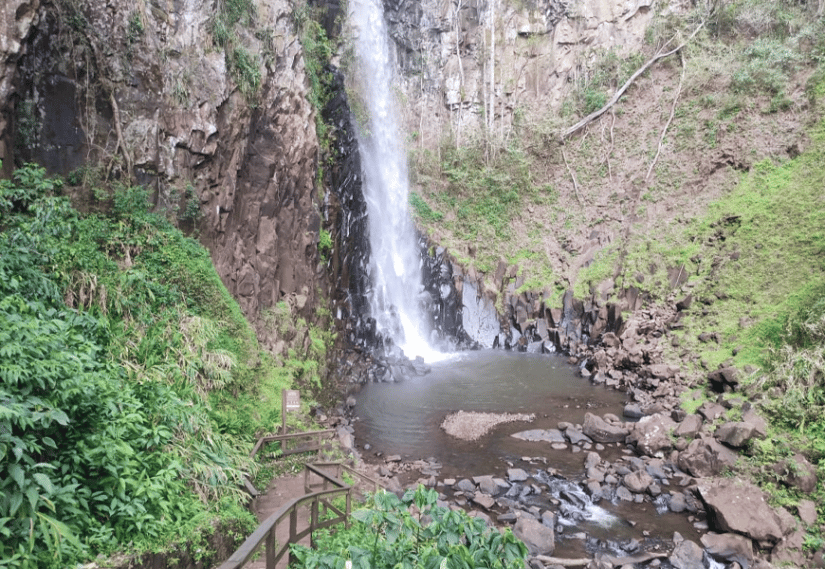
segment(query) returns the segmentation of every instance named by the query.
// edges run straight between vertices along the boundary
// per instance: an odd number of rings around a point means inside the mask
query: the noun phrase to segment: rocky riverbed
[[[386,487],[394,492],[420,483],[437,489],[444,504],[469,510],[497,527],[510,527],[529,546],[531,567],[584,566],[588,567],[763,568],[778,566],[823,567],[822,555],[806,552],[802,546],[806,528],[816,523],[816,506],[811,500],[803,500],[793,509],[771,506],[762,490],[737,474],[736,462],[750,439],[766,437],[767,425],[744,396],[729,395],[737,390],[742,371],[726,366],[708,373],[707,381],[720,395],[688,414],[680,407],[684,391],[692,395],[697,386],[676,367],[662,363],[662,342],[669,330],[679,325],[680,311],[691,299],[682,299],[668,307],[636,311],[618,334],[606,332],[596,346],[580,347],[570,360],[591,382],[608,384],[628,393],[623,415],[582,411],[581,422],[560,422],[554,428],[530,429],[528,425],[512,437],[535,444],[535,453],[490,471],[442,475],[443,466],[435,459],[402,460],[400,456],[373,452],[368,441],[354,441],[346,404],[334,420],[344,445],[368,462]],[[781,463],[773,466],[777,481],[809,493],[816,487],[816,469],[803,456],[795,456],[795,464]],[[553,465],[560,452],[581,463],[577,474],[562,473]],[[662,529],[677,528],[663,537]]]

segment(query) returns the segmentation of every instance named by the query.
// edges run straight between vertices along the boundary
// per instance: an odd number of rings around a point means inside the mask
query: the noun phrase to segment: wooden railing
[[[350,485],[353,491],[359,498],[363,498],[367,492],[374,493],[384,487],[376,480],[359,472],[345,463],[336,461],[337,462],[317,462],[312,464],[312,471],[319,469],[328,469],[333,468],[334,472],[333,476],[338,479],[343,480],[346,473],[353,481]],[[309,493],[317,489],[318,484],[312,484],[311,479],[311,472],[309,468],[305,468],[305,492]],[[326,485],[321,488],[326,490]]]
[[[267,435],[262,437],[257,441],[250,454],[253,459],[265,444],[271,442],[281,442],[281,454],[284,456],[306,452],[319,451],[322,447],[322,440],[325,435],[330,435],[335,432],[333,429],[322,430],[278,435]],[[298,443],[298,446],[290,446],[290,443]]]
[[[353,493],[364,494],[363,490],[358,489],[363,483],[373,492],[381,488],[377,481],[340,462],[324,462],[312,464],[305,464],[304,477],[304,487],[306,495],[291,500],[263,522],[244,542],[218,569],[238,569],[244,566],[261,546],[265,546],[266,569],[275,569],[280,560],[287,554],[287,565],[291,562],[289,554],[289,544],[296,543],[310,535],[310,545],[314,547],[314,531],[342,523],[348,526]],[[289,518],[289,532],[287,541],[279,547],[276,541],[276,532],[279,524]],[[310,507],[309,523],[307,527],[299,531],[298,526],[298,512],[300,507]],[[358,482],[352,485],[344,482],[341,478],[345,471]],[[333,499],[344,496],[346,505],[343,510],[333,503]],[[335,475],[323,471],[330,468],[335,468]]]

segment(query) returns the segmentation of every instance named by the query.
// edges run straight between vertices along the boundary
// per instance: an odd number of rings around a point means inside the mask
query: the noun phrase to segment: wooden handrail
[[[365,482],[370,486],[373,493],[378,492],[383,486],[377,480],[358,471],[345,463],[338,461],[333,462],[315,462],[312,466],[316,468],[320,468],[333,466],[336,467],[336,478],[343,480],[341,471],[345,471],[348,473]],[[305,491],[309,491],[305,483]]]
[[[293,499],[278,510],[263,522],[244,542],[218,569],[240,569],[265,542],[266,548],[265,556],[267,569],[275,569],[277,563],[289,549],[289,545],[297,542],[308,535],[312,538],[314,530],[330,527],[342,522],[347,523],[351,508],[351,487],[345,486],[327,490],[323,490]],[[290,521],[289,540],[276,551],[275,534],[278,523],[288,517]],[[311,505],[310,526],[299,532],[297,528],[297,516],[298,508],[308,503]],[[322,502],[326,508],[336,513],[337,517],[319,522],[319,506]],[[329,500],[340,495],[346,496],[346,510],[342,511],[332,505]]]
[[[310,431],[299,433],[295,433],[276,435],[266,435],[259,438],[250,453],[250,458],[254,458],[263,446],[265,443],[279,441],[283,443],[292,440],[317,436],[319,437],[326,434],[331,434],[335,432],[333,429],[325,429],[327,430]],[[290,454],[282,445],[283,453],[285,455]],[[315,450],[315,448],[307,450]]]

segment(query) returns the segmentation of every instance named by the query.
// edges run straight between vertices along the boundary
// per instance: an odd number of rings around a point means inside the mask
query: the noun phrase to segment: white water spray
[[[381,0],[350,0],[350,22],[353,28],[357,63],[354,78],[369,120],[358,117],[358,138],[364,178],[363,191],[367,202],[371,252],[371,267],[374,289],[370,300],[372,315],[376,320],[378,333],[393,339],[411,359],[420,356],[431,362],[444,356],[432,348],[428,340],[430,332],[421,312],[421,301],[424,294],[421,272],[421,260],[408,204],[408,173],[405,150],[400,138],[400,130],[391,87],[393,67]]]

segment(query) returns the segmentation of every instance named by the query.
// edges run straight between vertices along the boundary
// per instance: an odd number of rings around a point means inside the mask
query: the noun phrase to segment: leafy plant
[[[252,55],[244,46],[235,46],[228,55],[228,63],[234,79],[243,95],[249,100],[253,100],[260,90],[262,78],[260,68],[260,63],[257,57]]]
[[[333,245],[331,234],[325,229],[321,228],[319,232],[319,237],[318,250],[321,257],[324,261],[328,261],[330,255],[332,251]]]
[[[0,183],[0,300],[0,555],[6,568],[61,568],[123,547],[151,547],[199,538],[219,507],[249,521],[235,506],[243,499],[239,486],[246,472],[256,472],[238,441],[249,441],[260,426],[253,421],[231,435],[221,433],[207,402],[222,389],[240,384],[239,392],[258,390],[262,382],[256,338],[212,267],[208,252],[174,228],[165,218],[149,213],[148,193],[142,188],[116,188],[110,215],[79,216],[65,197],[53,195],[61,184],[47,178],[43,169],[30,165]],[[268,411],[258,396],[257,410]]]
[[[305,70],[310,83],[309,99],[316,111],[316,131],[319,139],[324,148],[328,147],[328,127],[323,121],[321,112],[328,102],[330,95],[329,86],[329,73],[326,68],[333,54],[333,46],[324,28],[319,21],[319,16],[311,9],[307,3],[298,3],[294,9],[293,14],[304,55]]]
[[[300,545],[292,545],[292,551],[302,567],[309,569],[337,569],[346,565],[361,569],[419,568],[469,569],[477,567],[488,567],[494,569],[516,569],[524,566],[528,548],[507,529],[502,532],[488,528],[482,520],[470,517],[464,511],[455,511],[436,505],[437,492],[420,487],[406,492],[400,499],[392,493],[380,492],[373,496],[367,506],[351,513],[355,521],[349,529],[339,529],[336,533],[320,532],[316,539],[317,548],[313,550]]]

